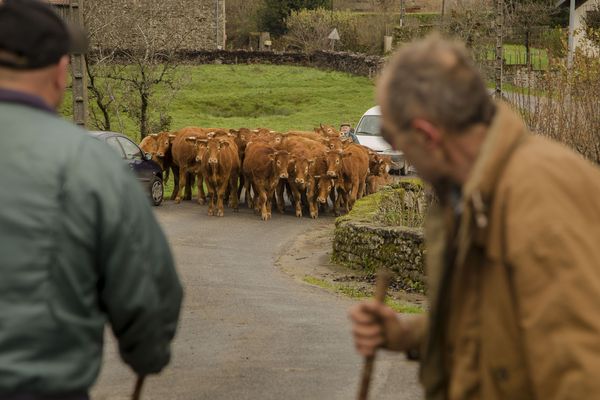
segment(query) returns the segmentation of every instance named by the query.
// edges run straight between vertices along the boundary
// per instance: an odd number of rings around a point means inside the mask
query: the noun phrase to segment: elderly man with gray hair
[[[492,100],[470,54],[463,45],[434,36],[405,46],[395,55],[385,70],[378,85],[378,99],[382,110],[384,135],[394,148],[402,150],[423,179],[431,183],[439,199],[439,205],[430,211],[426,231],[429,310],[426,315],[410,316],[398,315],[386,306],[373,302],[361,302],[350,310],[356,347],[362,355],[371,355],[378,348],[404,352],[421,363],[421,380],[428,400],[505,399],[583,400],[600,398],[600,317],[600,176],[600,169],[562,145],[530,133],[521,118],[506,104]]]

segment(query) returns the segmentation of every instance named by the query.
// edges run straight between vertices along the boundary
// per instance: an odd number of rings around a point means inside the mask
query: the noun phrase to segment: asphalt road
[[[297,281],[286,275],[275,266],[276,259],[295,238],[318,224],[332,224],[333,218],[323,218],[316,221],[305,218],[300,220],[291,215],[274,215],[271,221],[263,222],[246,209],[235,215],[228,208],[224,218],[206,216],[206,208],[189,202],[178,205],[168,202],[155,211],[169,238],[186,292],[179,329],[174,346],[172,363],[161,375],[148,378],[142,399],[262,399],[351,399],[355,397],[363,361],[354,353],[346,313],[352,301]],[[377,361],[371,399],[417,400],[423,398],[417,383],[417,367],[400,355],[382,353]],[[92,399],[128,399],[133,387],[135,377],[119,359],[114,342],[109,333],[101,376],[92,393]]]

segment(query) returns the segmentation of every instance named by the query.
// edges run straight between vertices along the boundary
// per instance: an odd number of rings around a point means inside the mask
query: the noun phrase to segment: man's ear
[[[420,118],[415,118],[411,124],[412,128],[424,139],[428,146],[433,147],[439,144],[442,140],[441,132],[437,127],[428,121],[424,119]]]

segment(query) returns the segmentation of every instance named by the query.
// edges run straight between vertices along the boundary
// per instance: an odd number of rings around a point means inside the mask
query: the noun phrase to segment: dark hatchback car
[[[161,167],[155,162],[151,160],[152,156],[149,154],[144,154],[137,144],[122,134],[111,132],[95,131],[89,133],[97,139],[104,142],[115,151],[129,166],[135,174],[145,190],[149,195],[153,205],[157,206],[161,204],[164,196],[163,177]]]

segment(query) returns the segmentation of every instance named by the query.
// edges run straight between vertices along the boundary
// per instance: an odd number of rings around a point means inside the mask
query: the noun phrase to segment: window
[[[381,117],[374,115],[367,115],[362,118],[358,125],[356,129],[356,134],[360,135],[381,136],[380,126],[381,122]]]
[[[117,141],[116,137],[109,137],[106,141],[106,142],[120,157],[124,159],[125,155],[122,148]]]
[[[118,140],[125,152],[125,158],[129,160],[133,159],[138,160],[142,160],[143,156],[138,146],[128,139],[120,137],[118,137]]]

